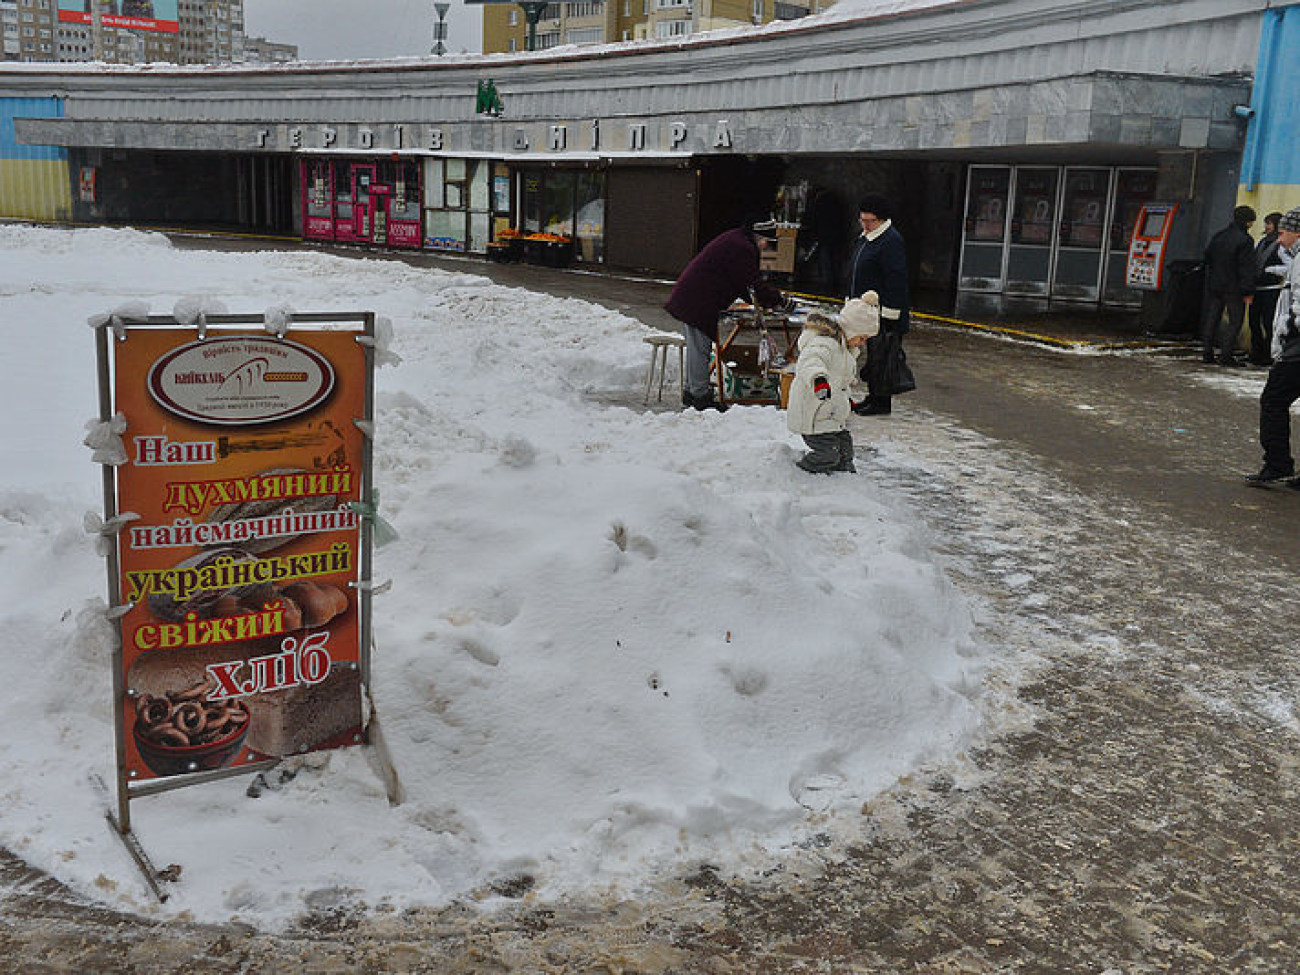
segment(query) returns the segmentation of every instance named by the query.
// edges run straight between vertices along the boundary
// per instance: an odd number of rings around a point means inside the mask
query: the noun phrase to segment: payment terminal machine
[[[1178,203],[1146,203],[1140,209],[1129,246],[1126,268],[1126,283],[1129,288],[1159,292],[1164,287],[1163,274],[1171,235],[1178,209]]]

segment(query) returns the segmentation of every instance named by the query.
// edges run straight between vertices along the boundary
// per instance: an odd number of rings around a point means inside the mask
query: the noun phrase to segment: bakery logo
[[[148,375],[148,389],[157,403],[170,413],[187,420],[216,425],[250,425],[275,422],[306,413],[323,403],[333,390],[335,380],[333,368],[321,354],[295,342],[249,336],[206,339],[177,348],[154,363]]]

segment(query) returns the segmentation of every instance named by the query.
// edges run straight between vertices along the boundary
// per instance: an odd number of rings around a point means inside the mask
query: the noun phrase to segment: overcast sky
[[[433,47],[434,0],[281,0],[245,0],[245,33],[278,42],[297,44],[302,60],[337,60],[428,55]],[[482,6],[465,6],[461,0],[452,0],[446,19],[448,26],[447,50],[451,53],[481,51]]]

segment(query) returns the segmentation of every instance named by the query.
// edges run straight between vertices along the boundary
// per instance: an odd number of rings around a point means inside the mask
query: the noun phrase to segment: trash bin
[[[1163,333],[1199,333],[1204,294],[1204,263],[1198,260],[1175,260],[1167,263],[1165,267],[1164,309],[1157,330]]]

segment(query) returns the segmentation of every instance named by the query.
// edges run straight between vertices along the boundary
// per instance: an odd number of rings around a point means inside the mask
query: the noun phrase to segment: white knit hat
[[[846,338],[861,336],[871,337],[878,334],[880,325],[880,311],[877,292],[868,290],[861,297],[848,300],[838,316],[838,321]]]
[[[1300,232],[1300,206],[1290,210],[1285,214],[1281,218],[1278,225],[1279,230],[1291,232]]]

